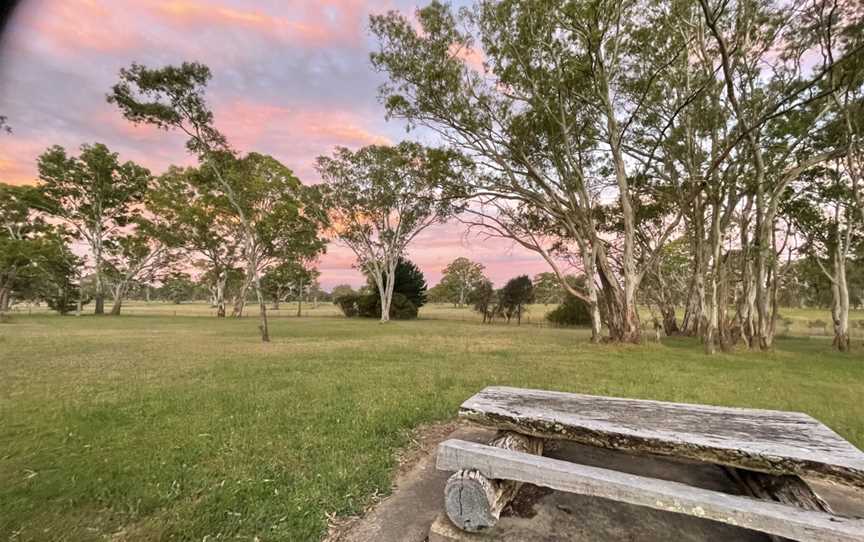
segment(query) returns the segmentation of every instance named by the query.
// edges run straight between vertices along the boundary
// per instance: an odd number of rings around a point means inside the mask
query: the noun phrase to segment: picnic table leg
[[[466,531],[473,532],[489,528],[496,524],[502,511],[515,496],[522,483],[508,480],[490,480],[474,469],[464,469],[457,472],[449,478],[445,487],[445,510],[451,521],[458,527]],[[500,432],[489,445],[500,448],[520,452],[541,455],[543,451],[543,440],[514,432]]]

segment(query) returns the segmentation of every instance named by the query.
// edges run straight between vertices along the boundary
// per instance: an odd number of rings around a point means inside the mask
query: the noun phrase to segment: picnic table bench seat
[[[846,486],[864,493],[864,453],[815,419],[803,413],[721,407],[605,397],[504,387],[488,387],[466,401],[460,408],[459,418],[500,431],[490,445],[451,440],[439,446],[438,469],[457,471],[450,479],[445,490],[446,513],[457,526],[469,531],[491,528],[522,483],[526,483],[724,522],[792,540],[864,542],[864,519],[840,516],[806,484],[806,478]],[[748,496],[732,495],[677,483],[542,457],[543,443],[548,439],[562,439],[607,449],[682,458],[721,466]]]

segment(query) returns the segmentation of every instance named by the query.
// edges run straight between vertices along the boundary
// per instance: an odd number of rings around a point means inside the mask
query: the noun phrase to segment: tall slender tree
[[[381,301],[381,322],[388,322],[394,282],[385,279],[394,276],[397,265],[410,242],[431,225],[441,222],[451,215],[454,209],[448,197],[439,187],[461,174],[464,164],[455,153],[427,148],[413,142],[403,142],[395,146],[367,146],[355,152],[345,148],[337,148],[333,157],[318,157],[317,166],[326,184],[325,206],[330,214],[333,234],[354,252],[359,267],[371,278],[378,290]]]
[[[152,212],[160,216],[171,225],[171,229],[186,252],[196,259],[196,265],[203,270],[216,310],[216,317],[226,317],[226,290],[230,274],[239,266],[242,253],[242,234],[233,215],[233,210],[225,199],[214,195],[204,179],[211,173],[207,169],[171,167],[155,180],[149,199],[153,208]]]

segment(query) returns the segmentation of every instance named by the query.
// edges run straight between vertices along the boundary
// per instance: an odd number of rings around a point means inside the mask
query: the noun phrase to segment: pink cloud
[[[244,100],[237,100],[216,107],[216,123],[235,147],[245,152],[254,150],[272,155],[293,169],[300,179],[306,182],[317,182],[319,177],[313,166],[317,156],[331,153],[334,147],[339,145],[353,148],[371,144],[390,144],[390,139],[368,127],[377,120],[349,110],[317,109],[306,104],[302,108],[287,107]]]
[[[1,141],[0,148],[0,182],[12,184],[34,184],[38,176],[36,165],[36,156],[46,148],[36,141],[25,139],[12,135],[0,134]]]
[[[246,29],[267,35],[278,40],[312,46],[321,46],[334,43],[357,44],[362,36],[355,30],[356,24],[362,17],[362,3],[357,1],[339,2],[328,1],[320,2],[288,2],[289,6],[282,6],[283,10],[293,13],[291,17],[271,14],[259,9],[239,9],[211,3],[192,0],[170,0],[148,4],[149,10],[165,24],[193,28],[205,26],[216,26],[231,29]],[[336,18],[327,16],[327,9],[338,14]]]
[[[120,10],[114,5],[96,0],[66,0],[62,2],[24,2],[20,11],[20,17],[16,17],[16,29],[36,38],[28,41],[30,47],[37,48],[49,47],[55,55],[67,56],[77,54],[84,50],[103,53],[133,50],[142,45],[143,41],[139,33],[130,30],[126,10]]]

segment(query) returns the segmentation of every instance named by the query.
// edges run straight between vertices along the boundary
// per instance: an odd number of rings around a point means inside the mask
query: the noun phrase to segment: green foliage
[[[63,148],[55,145],[46,150],[38,159],[38,167],[42,197],[40,201],[40,210],[60,221],[72,231],[76,238],[83,240],[88,244],[93,261],[96,284],[96,313],[102,313],[103,285],[103,262],[106,252],[115,246],[127,227],[141,215],[141,205],[151,179],[150,171],[130,161],[121,164],[117,153],[113,153],[103,144],[97,143],[92,145],[82,145],[79,156],[69,156]]]
[[[335,302],[342,296],[356,293],[350,285],[346,284],[340,284],[334,287],[333,287],[330,293],[331,298]]]
[[[171,230],[188,253],[203,258],[202,262],[209,284],[214,284],[226,273],[237,266],[241,256],[242,232],[237,222],[234,209],[218,191],[211,191],[213,182],[209,177],[213,175],[209,170],[195,167],[183,168],[172,166],[165,173],[158,177],[148,195],[149,205],[153,213],[158,215],[171,226]]]
[[[468,298],[468,301],[476,312],[480,313],[483,317],[483,322],[491,321],[495,305],[497,301],[497,293],[493,286],[492,282],[487,279],[481,282],[473,289]]]
[[[13,186],[0,183],[0,312],[5,311],[13,298],[45,302],[53,309],[64,314],[74,309],[79,297],[77,281],[82,260],[69,251],[67,231],[46,221],[38,211],[47,205],[44,195],[39,188],[26,186]]]
[[[172,302],[175,304],[179,304],[185,301],[192,301],[197,287],[188,274],[181,272],[175,272],[165,279],[161,287],[156,292],[158,297]]]
[[[381,307],[380,298],[374,294],[366,294],[357,296],[357,313],[360,318],[380,318],[381,314]]]
[[[338,147],[332,157],[318,157],[317,168],[324,180],[324,207],[327,211],[334,234],[356,254],[360,268],[378,281],[395,266],[411,240],[426,228],[451,216],[457,209],[441,187],[447,180],[462,174],[462,170],[467,167],[461,157],[451,151],[427,148],[413,142],[402,142],[395,146],[367,146],[355,152]],[[421,288],[402,292],[418,307],[424,303],[425,282]]]
[[[121,163],[117,153],[113,153],[103,144],[97,143],[92,145],[81,145],[81,153],[77,157],[68,155],[65,149],[56,145],[47,149],[38,159],[40,187],[44,197],[40,201],[42,210],[48,214],[63,220],[76,232],[78,237],[90,242],[96,235],[105,235],[125,226],[140,213],[136,206],[142,202],[151,178],[149,170],[129,161]]]
[[[226,139],[213,125],[213,114],[205,99],[205,89],[212,76],[208,66],[199,63],[185,62],[178,66],[170,66],[154,69],[135,63],[128,68],[120,69],[120,81],[113,86],[107,97],[108,102],[116,105],[127,120],[137,124],[150,124],[166,130],[173,129],[179,130],[189,136],[186,148],[201,157],[208,157],[211,153],[228,152],[229,148]]]
[[[336,298],[334,302],[346,317],[380,318],[382,309],[380,299],[377,294],[363,294],[347,293]],[[390,318],[397,320],[408,320],[418,318],[418,308],[402,293],[394,292],[390,309]]]
[[[426,295],[427,285],[422,271],[412,262],[406,259],[400,259],[397,264],[394,275],[395,281],[393,289],[395,303],[395,294],[402,294],[412,305],[418,309],[426,303]],[[389,277],[385,276],[385,283],[389,282]]]
[[[309,289],[311,285],[321,273],[317,269],[309,268],[304,262],[288,261],[283,260],[267,270],[261,280],[262,284],[262,289],[269,298],[276,302],[302,298]]]
[[[530,278],[526,275],[522,275],[508,281],[498,294],[498,301],[497,312],[506,318],[508,322],[515,316],[520,324],[525,306],[534,302],[535,298],[533,284]]]
[[[340,309],[345,317],[351,318],[359,316],[358,298],[362,296],[353,292],[348,293],[343,293],[338,296],[334,296],[334,302]]]
[[[535,275],[533,281],[535,293],[536,301],[543,304],[558,303],[564,298],[563,290],[556,274],[552,272],[545,272]]]
[[[449,216],[454,210],[448,199],[443,197],[438,187],[459,174],[459,167],[463,165],[458,156],[450,151],[428,148],[414,142],[404,141],[395,146],[383,146],[375,145],[364,147],[355,152],[343,147],[337,148],[332,157],[321,156],[317,160],[317,168],[326,182],[326,207],[331,214],[337,235],[347,243],[353,246],[372,236],[379,243],[389,243],[401,251],[409,239],[422,229]]]
[[[409,320],[416,319],[418,315],[418,308],[408,297],[401,293],[394,293],[390,309],[390,318],[397,320]]]
[[[572,295],[568,295],[562,304],[552,311],[546,314],[546,318],[550,323],[558,327],[591,326],[591,317],[589,308],[586,303]]]
[[[400,257],[397,263],[395,270],[395,283],[393,287],[394,296],[397,292],[403,295],[418,309],[424,305],[427,301],[427,285],[422,271],[411,261]],[[376,299],[380,299],[380,295],[376,284],[371,274],[367,274],[367,284],[368,290]],[[388,276],[385,272],[384,277],[385,288],[389,280]]]
[[[436,287],[435,294],[439,301],[448,301],[460,306],[465,303],[473,289],[486,280],[484,272],[485,266],[460,256],[454,260],[442,270],[442,279]]]
[[[23,298],[44,302],[53,310],[63,315],[76,310],[77,304],[82,295],[78,281],[78,270],[83,263],[80,259],[71,252],[62,239],[54,238],[45,241],[39,254],[33,265],[21,279],[21,289],[19,293]],[[81,299],[82,305],[87,303],[90,299]]]

